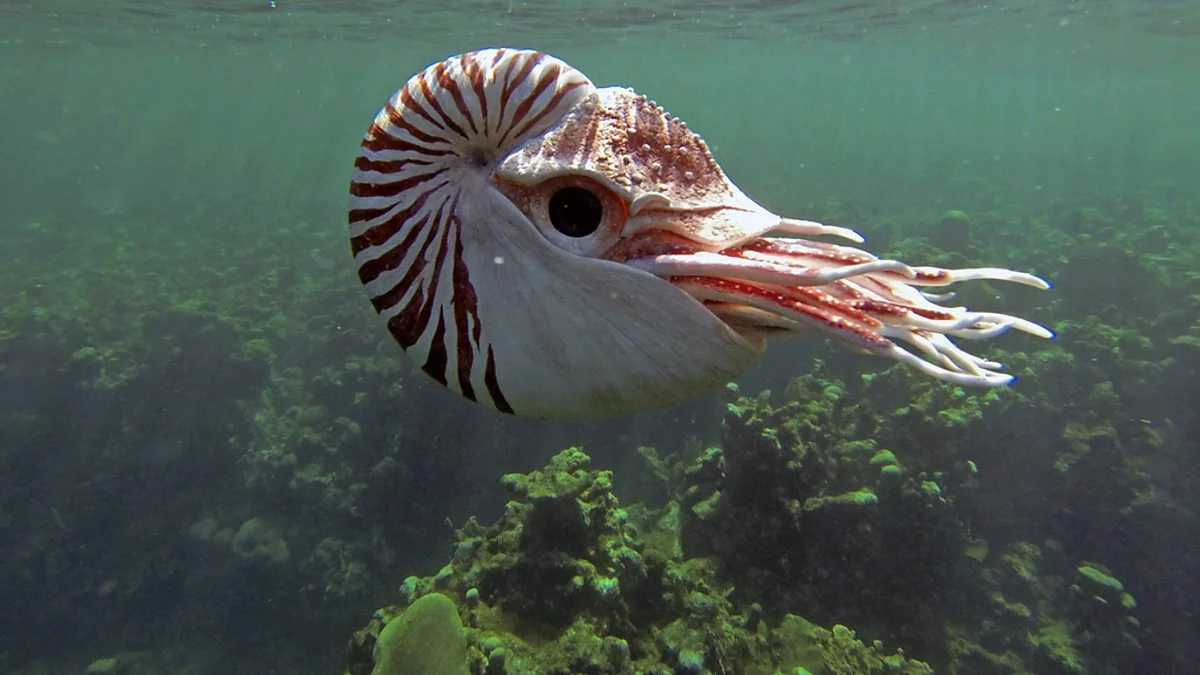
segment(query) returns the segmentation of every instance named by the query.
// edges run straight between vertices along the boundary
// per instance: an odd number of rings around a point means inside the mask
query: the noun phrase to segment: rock
[[[230,546],[235,534],[231,528],[226,527],[219,530],[212,536],[211,541],[214,545],[221,546]]]
[[[870,464],[873,466],[879,466],[898,465],[899,463],[895,455],[892,451],[884,449],[880,449],[871,457]]]
[[[944,250],[961,253],[972,247],[971,219],[965,212],[958,210],[950,210],[945,213],[940,220],[936,229],[935,244]]]
[[[476,606],[480,601],[480,595],[477,588],[472,587],[467,590],[464,596],[466,603],[470,606]]]
[[[276,529],[261,518],[256,517],[248,520],[241,526],[232,541],[233,550],[245,559],[277,564],[286,563],[291,557],[286,543]]]
[[[457,610],[450,599],[438,593],[431,593],[418,599],[400,615],[389,621],[379,634],[374,651],[375,666],[371,675],[468,675],[467,660],[467,642]]]
[[[189,526],[187,532],[192,538],[202,541],[209,541],[218,530],[219,524],[214,518],[206,517]]]
[[[123,670],[120,662],[118,658],[109,657],[96,660],[89,665],[85,672],[85,675],[115,675]]]

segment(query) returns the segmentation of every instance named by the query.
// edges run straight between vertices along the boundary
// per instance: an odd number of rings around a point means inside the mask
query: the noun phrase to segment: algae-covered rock
[[[797,616],[787,614],[774,634],[775,647],[779,655],[779,666],[792,673],[805,672],[815,675],[870,675],[878,673],[907,673],[922,675],[934,673],[929,665],[923,662],[906,658],[901,649],[891,654],[884,652],[882,644],[878,642],[868,645],[857,639],[854,631],[842,625],[836,625],[831,629],[825,629]]]
[[[951,650],[957,671],[1005,674],[1044,673],[1056,675],[1132,672],[1141,649],[1136,638],[1137,622],[1129,613],[1135,604],[1126,599],[1122,584],[1097,562],[1071,566],[1063,557],[1061,546],[1049,540],[1044,548],[1028,542],[1011,543],[988,567],[982,567],[981,583],[966,592],[986,592],[986,597],[978,601],[991,609],[981,615],[988,617],[971,628],[964,622],[952,629]],[[1075,577],[1071,585],[1064,583],[1073,568]],[[986,555],[976,558],[983,563]]]
[[[118,658],[110,657],[96,660],[89,665],[84,673],[87,675],[114,675],[121,671],[121,664]]]
[[[244,559],[277,564],[286,563],[290,558],[290,553],[286,542],[275,528],[262,518],[256,517],[245,521],[233,537],[232,544],[233,550]]]
[[[938,246],[948,251],[963,252],[971,248],[972,242],[972,235],[971,220],[967,213],[960,210],[949,210],[942,216],[937,225],[935,239]]]
[[[1079,582],[1090,591],[1101,597],[1113,594],[1120,594],[1124,592],[1124,587],[1122,583],[1110,574],[1101,566],[1094,563],[1084,563],[1077,568]]]
[[[895,455],[892,451],[885,449],[879,449],[872,457],[870,462],[872,466],[879,466],[898,465],[899,463]]]
[[[1136,601],[1109,569],[1095,562],[1086,562],[1077,567],[1074,582],[1069,589],[1069,600],[1065,610],[1066,621],[1078,636],[1076,641],[1091,663],[1100,662],[1122,666],[1120,672],[1127,672],[1137,661],[1142,648],[1139,641],[1140,623],[1132,613],[1137,607]]]
[[[985,539],[978,537],[971,537],[968,541],[963,553],[968,557],[978,562],[983,562],[987,557],[989,550],[989,545]]]
[[[807,376],[792,381],[784,404],[774,407],[769,396],[744,397],[731,385],[720,452],[719,472],[684,472],[680,514],[683,551],[688,555],[710,556],[733,588],[734,602],[759,603],[774,616],[798,610],[819,623],[878,624],[882,606],[894,613],[886,629],[872,635],[906,647],[923,657],[936,652],[935,631],[922,630],[914,617],[945,617],[968,533],[954,505],[969,494],[966,471],[923,470],[925,460],[909,440],[898,434],[881,443],[852,408],[857,404],[825,378]],[[922,488],[922,483],[945,486],[937,492]],[[845,597],[857,599],[848,608]],[[906,457],[901,468],[897,453]]]
[[[758,675],[775,672],[760,606],[740,614],[728,597],[731,589],[717,577],[715,566],[701,558],[686,559],[677,543],[677,520],[642,507],[626,512],[613,492],[609,472],[589,468],[590,458],[576,447],[557,455],[544,470],[505,476],[503,482],[513,496],[501,518],[487,527],[472,519],[458,532],[459,541],[450,563],[433,576],[407,579],[401,595],[407,599],[440,590],[457,605],[468,636],[467,663],[472,675],[593,673],[611,675],[726,672]],[[372,652],[385,618],[399,612],[385,607],[350,643],[347,661],[349,675],[376,674]],[[650,548],[645,539],[664,541]]]
[[[389,621],[379,633],[374,650],[375,666],[371,675],[468,675],[467,658],[467,643],[458,613],[453,602],[442,594],[432,593],[418,599],[402,613]]]
[[[483,603],[497,604],[528,622],[563,627],[582,613],[602,615],[619,625],[631,611],[626,602],[647,581],[648,571],[639,544],[632,539],[626,511],[620,508],[611,484],[611,471],[589,470],[590,458],[577,447],[560,452],[544,470],[503,476],[502,483],[516,499],[509,503],[502,521],[488,530],[471,521],[462,530],[454,562],[433,579],[435,588],[453,591],[458,598],[474,587]]]
[[[217,520],[211,517],[205,517],[190,525],[187,529],[187,534],[191,537],[197,540],[206,542],[211,540],[214,535],[219,529],[219,524]]]
[[[95,660],[84,671],[85,675],[157,675],[166,671],[163,665],[149,652],[124,652],[112,656]]]
[[[869,490],[855,490],[844,493],[828,496],[807,498],[803,504],[803,510],[811,511],[832,506],[845,507],[858,507],[874,505],[878,502],[878,497]]]

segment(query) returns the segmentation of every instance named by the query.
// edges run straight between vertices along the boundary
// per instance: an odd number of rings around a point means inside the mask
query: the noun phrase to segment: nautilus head
[[[950,340],[988,338],[1012,329],[1049,337],[1049,330],[1015,317],[942,305],[948,297],[921,290],[967,280],[997,279],[1046,288],[1038,277],[1002,269],[949,270],[911,266],[816,238],[862,239],[854,231],[775,215],[746,195],[728,179],[701,138],[655,103],[625,87],[599,88],[560,59],[535,51],[489,49],[452,57],[413,76],[380,110],[362,142],[350,186],[349,227],[356,267],[372,302],[398,343],[430,377],[470,399],[507,413],[556,418],[599,417],[668,406],[737,378],[763,354],[768,336],[819,332],[861,351],[901,361],[940,379],[964,385],[1001,386],[1011,381],[998,364],[971,354]]]

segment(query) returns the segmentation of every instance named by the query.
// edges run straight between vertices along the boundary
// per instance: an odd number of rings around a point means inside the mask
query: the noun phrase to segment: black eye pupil
[[[556,230],[569,237],[578,238],[585,237],[595,232],[599,226],[603,217],[603,207],[598,197],[588,190],[580,187],[566,187],[555,192],[549,200],[548,207],[550,221]]]

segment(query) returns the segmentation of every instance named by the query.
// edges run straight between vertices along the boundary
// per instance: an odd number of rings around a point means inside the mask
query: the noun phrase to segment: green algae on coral
[[[1098,565],[1094,563],[1084,563],[1077,568],[1077,572],[1081,578],[1089,582],[1095,587],[1102,589],[1106,589],[1120,593],[1124,591],[1124,586],[1120,581],[1110,575]]]
[[[903,473],[903,471],[901,467],[895,464],[888,464],[880,467],[880,473],[881,479],[890,480],[898,479]]]
[[[989,551],[989,547],[987,541],[980,537],[971,537],[968,541],[963,553],[968,557],[979,562],[983,562],[987,557]]]
[[[971,219],[968,214],[960,210],[949,210],[942,215],[936,227],[936,239],[938,246],[948,251],[955,252],[964,252],[971,248],[972,240]]]
[[[121,668],[121,664],[118,658],[110,657],[95,660],[90,664],[85,671],[85,675],[113,675]]]
[[[388,621],[379,634],[374,650],[374,667],[370,675],[468,675],[467,658],[467,643],[456,607],[447,597],[435,592],[418,599],[402,613]]]
[[[834,506],[868,506],[878,503],[878,497],[873,491],[861,489],[840,494],[823,497],[814,497],[804,500],[802,508],[806,511],[814,511],[825,507]]]
[[[254,517],[244,522],[233,537],[231,544],[234,551],[245,560],[275,564],[284,564],[290,559],[290,552],[287,544],[277,528],[261,517]]]
[[[902,650],[891,654],[884,653],[879,642],[869,645],[857,639],[854,631],[842,625],[834,625],[831,630],[817,626],[801,617],[789,614],[784,617],[775,636],[775,647],[779,652],[779,667],[790,672],[807,672],[813,675],[872,675],[888,673],[932,674],[933,670],[926,663],[905,658]]]
[[[460,608],[468,637],[468,670],[476,675],[586,673],[659,675],[727,672],[768,675],[785,667],[772,646],[787,643],[786,631],[770,627],[757,603],[739,612],[730,598],[733,591],[708,558],[686,558],[678,545],[647,548],[643,536],[663,524],[669,530],[654,537],[679,537],[676,520],[640,506],[625,512],[614,497],[608,472],[589,469],[590,458],[576,447],[557,454],[545,469],[527,474],[508,474],[502,481],[514,497],[500,520],[487,528],[471,519],[461,531],[452,561],[432,577],[406,579],[402,594],[409,601],[437,589]],[[858,641],[845,629],[827,630],[809,624],[818,661],[793,664],[817,675],[839,675],[866,664],[888,664],[897,672],[928,672],[900,655],[884,655]],[[366,675],[369,658],[366,649],[383,620],[398,611],[387,607],[351,643],[349,670],[354,675]],[[662,514],[678,512],[678,505],[664,507]],[[714,460],[711,454],[696,459],[701,464]]]
[[[1043,624],[1031,640],[1035,648],[1035,672],[1071,674],[1088,672],[1083,658],[1076,646],[1069,625],[1063,621],[1055,621]]]
[[[885,449],[880,449],[871,457],[870,464],[873,466],[879,466],[898,465],[899,463],[895,455],[892,451]]]

